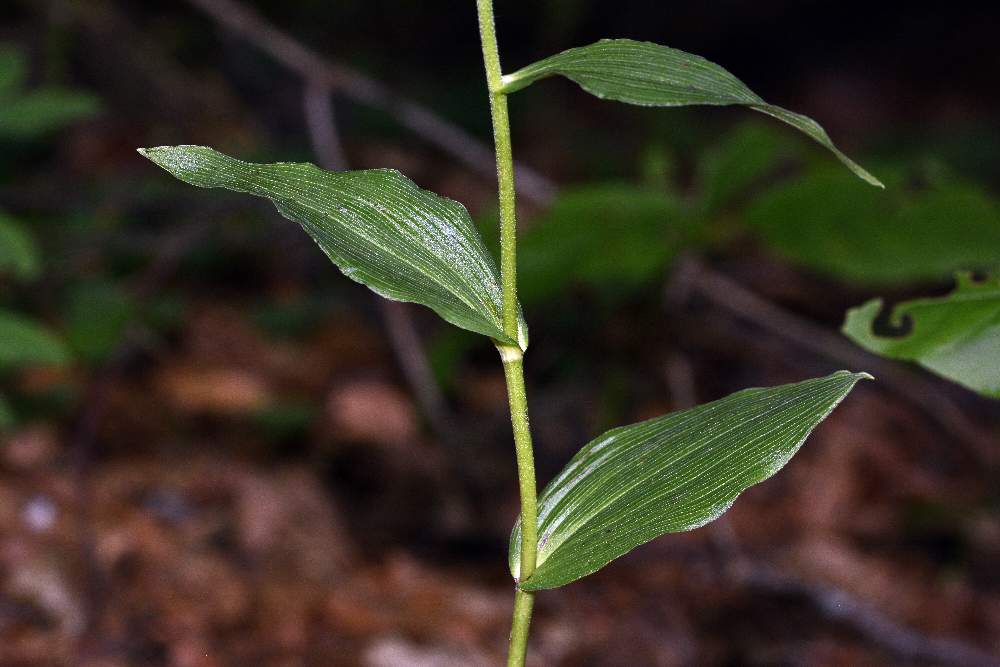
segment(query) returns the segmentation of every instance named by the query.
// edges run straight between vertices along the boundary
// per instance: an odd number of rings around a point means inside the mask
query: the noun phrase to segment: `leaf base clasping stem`
[[[500,212],[501,282],[503,297],[502,319],[504,332],[511,340],[521,340],[518,329],[519,312],[516,276],[516,221],[513,161],[506,95],[502,90],[502,74],[496,37],[492,0],[477,0],[478,20],[488,87],[496,155]],[[532,444],[529,426],[523,370],[523,350],[514,346],[498,345],[505,373],[514,438],[519,484],[521,512],[521,550],[516,579],[522,582],[534,572],[537,558],[537,495]],[[524,666],[534,595],[520,589],[516,592],[508,656],[508,667]]]

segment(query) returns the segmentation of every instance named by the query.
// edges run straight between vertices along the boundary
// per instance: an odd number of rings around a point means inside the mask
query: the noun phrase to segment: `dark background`
[[[57,85],[96,95],[100,110],[43,136],[6,142],[0,166],[0,208],[29,227],[45,258],[41,275],[27,284],[2,282],[2,301],[67,338],[73,361],[4,372],[2,387],[17,410],[0,454],[0,665],[497,665],[504,655],[513,590],[505,566],[507,536],[518,506],[502,372],[488,343],[453,331],[423,308],[386,308],[330,265],[302,232],[259,201],[179,185],[134,152],[137,146],[202,143],[250,160],[316,160],[303,114],[303,79],[185,2],[7,2],[0,10],[0,40],[26,54],[29,86]],[[998,404],[918,370],[861,357],[881,380],[858,388],[776,478],[747,492],[723,519],[699,531],[660,538],[577,584],[539,595],[531,643],[533,665],[721,665],[1000,664],[1000,522],[996,464],[1000,425]],[[796,381],[852,365],[836,332],[846,309],[880,293],[893,300],[948,291],[948,273],[876,286],[801,264],[743,229],[745,212],[769,187],[833,165],[833,159],[798,141],[795,155],[706,222],[702,241],[633,280],[608,269],[525,302],[533,340],[526,366],[540,483],[550,480],[581,444],[608,428],[724,396],[740,388]],[[998,8],[975,3],[553,1],[496,5],[501,56],[507,70],[604,36],[644,39],[691,51],[725,66],[767,100],[814,117],[861,164],[898,168],[920,183],[944,172],[993,198],[1000,183]],[[685,207],[699,200],[703,157],[748,121],[795,142],[794,131],[736,109],[642,109],[598,101],[568,82],[552,79],[510,98],[515,156],[565,190],[603,183],[656,183]],[[350,66],[489,143],[490,125],[473,2],[248,2],[261,15],[324,57]],[[491,235],[496,183],[396,122],[392,115],[335,91],[336,127],[352,168],[395,166],[423,186],[464,202]],[[547,203],[521,198],[523,223],[544,225]],[[411,374],[414,355],[431,364],[431,382]],[[573,233],[589,239],[592,221],[583,220]]]

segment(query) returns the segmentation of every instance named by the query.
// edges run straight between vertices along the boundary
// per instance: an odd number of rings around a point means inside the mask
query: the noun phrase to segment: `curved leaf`
[[[891,358],[913,361],[942,376],[987,396],[1000,399],[1000,275],[978,284],[967,274],[959,274],[955,291],[944,297],[913,300],[899,304],[891,311],[890,326],[910,328],[907,334],[898,336],[880,336],[873,331],[873,325],[882,309],[882,299],[875,299],[848,311],[842,331],[855,342],[869,351]]]
[[[502,331],[502,297],[496,264],[487,252],[466,209],[457,202],[421,189],[397,171],[386,169],[329,173],[309,163],[254,164],[236,160],[204,146],[178,146],[139,149],[140,153],[181,180],[200,187],[219,187],[269,198],[283,216],[300,224],[344,274],[387,298],[425,304],[450,323],[508,344],[527,347],[527,329],[521,317],[519,341],[510,340]]]
[[[632,425],[613,429],[584,446],[539,497],[539,543],[538,566],[532,576],[518,584],[524,590],[535,590],[559,587],[589,574],[640,545],[666,533],[695,529],[721,516],[746,488],[767,479],[784,466],[811,432],[867,374],[839,371],[829,376],[781,386],[743,390],[717,401]],[[514,578],[518,579],[520,528],[517,524],[511,539],[510,565]]]
[[[741,105],[781,120],[801,131],[829,150],[856,175],[872,185],[883,187],[880,181],[837,149],[821,126],[808,117],[766,102],[725,69],[701,57],[661,45],[625,39],[605,39],[590,45],[570,49],[532,64],[503,77],[503,93],[513,93],[540,79],[555,75],[563,75],[598,97],[644,106]]]
[[[65,346],[61,340],[40,324],[16,314],[0,310],[0,368],[30,364],[61,364],[69,361],[69,355]]]

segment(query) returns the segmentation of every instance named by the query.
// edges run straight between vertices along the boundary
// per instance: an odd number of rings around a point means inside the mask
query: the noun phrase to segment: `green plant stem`
[[[501,281],[503,296],[502,320],[504,332],[511,340],[523,341],[519,326],[516,274],[516,218],[513,161],[506,95],[502,91],[502,73],[495,31],[492,0],[477,0],[478,19],[489,94],[497,164],[500,215]],[[523,350],[519,347],[498,345],[504,368],[514,437],[518,473],[521,511],[521,549],[517,580],[522,581],[534,573],[537,557],[537,491],[523,371]],[[534,597],[532,593],[516,590],[508,656],[508,667],[524,666]]]
[[[499,191],[501,256],[500,261],[503,301],[502,320],[504,331],[513,340],[518,340],[518,313],[516,281],[516,228],[515,193],[512,148],[506,95],[502,92],[502,74],[494,24],[492,0],[477,0],[480,33],[489,94],[496,158]]]

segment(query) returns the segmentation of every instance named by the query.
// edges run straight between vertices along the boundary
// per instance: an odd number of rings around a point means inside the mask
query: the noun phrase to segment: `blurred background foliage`
[[[0,9],[0,493],[0,540],[0,664],[46,664],[80,655],[117,664],[220,664],[312,659],[330,664],[475,664],[502,654],[507,618],[503,546],[516,509],[501,377],[490,346],[413,308],[406,315],[432,373],[432,387],[412,381],[388,317],[363,289],[342,277],[301,233],[264,205],[186,188],[148,165],[133,149],[156,144],[205,143],[247,160],[316,160],[303,112],[302,79],[198,10],[215,2],[9,2]],[[1000,426],[997,404],[910,367],[864,356],[836,333],[846,310],[878,295],[888,304],[948,294],[957,270],[982,276],[1000,270],[1000,142],[995,9],[957,1],[944,8],[799,1],[680,3],[551,0],[538,3],[497,2],[502,57],[508,68],[602,37],[649,39],[706,56],[730,69],[765,98],[816,117],[838,143],[887,184],[885,192],[868,187],[791,130],[735,109],[647,110],[602,103],[557,80],[539,84],[511,99],[516,157],[559,186],[549,201],[522,197],[519,278],[533,340],[528,370],[543,483],[595,432],[750,386],[794,381],[858,362],[884,380],[858,392],[782,480],[747,495],[722,529],[673,538],[542,604],[538,651],[551,664],[852,664],[921,661],[975,665],[981,653],[947,653],[933,638],[953,637],[971,651],[1000,652],[1000,585],[993,566],[1000,551],[996,466]],[[488,143],[489,123],[472,3],[258,1],[247,5],[329,59],[349,65]],[[495,183],[398,123],[392,113],[333,94],[336,128],[352,168],[397,167],[421,185],[466,203],[496,251]],[[866,631],[864,623],[832,618],[822,610],[829,589],[847,594],[912,633],[902,649]],[[732,574],[733,541],[740,552],[782,567],[795,581]],[[877,310],[876,332],[896,333],[907,325]],[[774,611],[800,619],[783,628],[766,621]],[[419,617],[451,618],[451,634]],[[217,607],[202,599],[207,585],[218,585]],[[183,656],[203,653],[218,662],[186,663]]]

